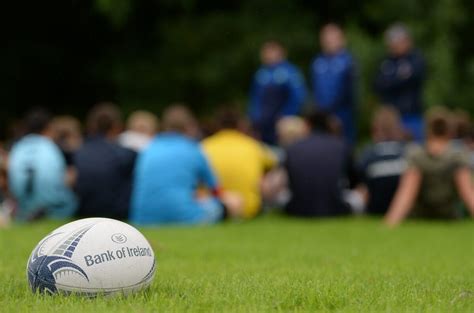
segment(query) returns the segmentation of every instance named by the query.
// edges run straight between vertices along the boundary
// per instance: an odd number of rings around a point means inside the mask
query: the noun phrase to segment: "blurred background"
[[[452,108],[461,108],[474,113],[474,43],[472,39],[474,2],[467,0],[402,0],[334,1],[234,0],[221,1],[171,0],[53,0],[49,1],[5,1],[1,11],[4,33],[3,46],[0,50],[1,74],[0,140],[8,136],[8,126],[33,106],[45,106],[56,114],[71,114],[82,118],[95,103],[105,100],[117,102],[126,114],[138,108],[158,113],[172,101],[185,101],[202,117],[222,102],[235,101],[245,108],[252,76],[259,63],[259,48],[266,39],[275,38],[288,47],[289,58],[304,70],[304,75],[308,76],[310,61],[319,49],[318,32],[321,26],[328,22],[340,23],[346,29],[349,48],[356,57],[360,77],[358,89],[359,105],[358,123],[361,137],[369,137],[369,114],[377,104],[373,93],[372,82],[379,63],[384,54],[383,32],[388,25],[396,21],[402,21],[412,30],[416,45],[423,53],[428,63],[426,87],[423,96],[427,106],[442,104]]]

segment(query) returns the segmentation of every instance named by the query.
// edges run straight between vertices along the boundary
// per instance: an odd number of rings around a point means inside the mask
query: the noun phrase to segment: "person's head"
[[[244,123],[244,119],[241,113],[235,108],[227,106],[222,108],[217,112],[216,117],[216,125],[218,130],[227,129],[241,130]]]
[[[309,130],[313,131],[317,131],[325,133],[331,133],[332,131],[331,119],[330,115],[325,112],[318,110],[311,110],[307,112],[306,113],[304,117],[306,123]]]
[[[54,140],[57,142],[60,147],[67,151],[73,151],[78,149],[82,143],[82,136],[81,125],[78,119],[74,117],[65,115],[56,117],[52,121],[52,128],[54,136]]]
[[[157,133],[159,125],[158,119],[153,113],[146,111],[139,110],[132,113],[127,120],[127,129],[136,132],[144,134],[148,136],[153,136]]]
[[[390,54],[394,56],[401,56],[407,54],[412,48],[412,38],[410,33],[406,26],[400,23],[395,23],[388,28],[385,32],[385,43]]]
[[[372,118],[372,135],[373,141],[377,142],[386,141],[396,141],[401,140],[403,135],[399,112],[392,107],[388,106],[383,106],[377,109]]]
[[[286,56],[286,51],[282,44],[280,42],[273,40],[264,43],[261,48],[260,53],[261,62],[266,65],[272,65],[277,64],[285,60]]]
[[[451,139],[453,134],[451,114],[446,108],[438,107],[434,108],[427,113],[426,120],[426,131],[428,140],[432,139],[445,140],[447,141]]]
[[[276,125],[276,129],[279,145],[283,147],[286,147],[292,144],[305,137],[309,133],[308,127],[304,120],[300,117],[296,116],[289,116],[281,118]]]
[[[34,109],[29,112],[26,116],[23,123],[24,129],[26,134],[37,134],[47,136],[49,137],[52,136],[51,127],[52,117],[50,113],[44,109],[40,108],[38,109]]]
[[[180,133],[189,137],[194,138],[198,135],[198,125],[196,120],[194,116],[187,106],[183,104],[174,104],[166,108],[164,112],[163,111],[162,122],[164,131]]]
[[[343,31],[341,27],[334,23],[330,23],[322,27],[320,34],[320,44],[322,49],[324,53],[332,55],[337,53],[345,48],[346,42],[345,36]]]
[[[100,103],[93,107],[89,114],[87,118],[87,130],[89,135],[96,136],[104,136],[113,139],[121,132],[122,128],[122,120],[121,113],[119,109],[115,104],[108,102],[103,102],[105,103]]]

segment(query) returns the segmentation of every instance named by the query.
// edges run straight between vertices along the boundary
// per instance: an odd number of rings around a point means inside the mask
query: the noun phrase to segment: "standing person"
[[[250,96],[250,100],[249,115],[254,128],[259,134],[260,138],[266,143],[272,145],[276,144],[275,124],[280,117],[298,114],[304,102],[306,95],[305,85],[303,76],[298,68],[286,60],[286,50],[279,42],[273,41],[269,41],[264,43],[261,49],[260,54],[262,65],[256,73],[254,78]]]
[[[83,217],[96,216],[124,219],[128,217],[132,177],[136,153],[120,146],[115,142],[122,129],[121,115],[119,109],[113,103],[101,103],[94,107],[88,115],[87,122],[88,137],[83,145],[75,154],[74,161],[77,171],[76,191],[80,199],[79,216]]]
[[[337,117],[342,125],[344,138],[351,147],[355,143],[356,137],[356,91],[355,93],[356,78],[355,63],[352,55],[346,48],[346,41],[344,32],[338,25],[330,23],[324,26],[320,32],[320,44],[322,49],[322,53],[316,56],[313,61],[310,69],[312,86],[315,102],[319,109]]]
[[[205,139],[202,143],[203,148],[221,184],[224,191],[230,191],[239,194],[243,200],[243,208],[241,217],[246,218],[251,218],[256,216],[260,212],[262,203],[260,187],[265,171],[276,165],[276,157],[266,148],[259,142],[243,133],[239,129],[242,120],[238,112],[231,110],[223,110],[218,115],[218,126],[220,130],[215,134]]]
[[[222,193],[215,177],[198,143],[194,138],[197,127],[197,123],[191,112],[183,105],[174,105],[165,110],[163,117],[163,124],[164,132],[156,136],[147,148],[140,155],[136,164],[130,220],[134,223],[140,225],[216,223],[225,217],[226,212],[219,198]],[[198,198],[198,189],[201,185],[206,187],[212,192],[213,196]]]
[[[291,198],[285,209],[288,214],[307,217],[324,216],[335,216],[349,213],[349,207],[344,203],[343,196],[344,185],[347,181],[348,156],[346,146],[342,140],[328,133],[330,128],[328,116],[321,112],[314,112],[306,118],[312,133],[306,138],[297,142],[289,147],[286,152],[285,167],[288,175]]]
[[[52,141],[53,133],[51,125],[51,116],[45,110],[36,110],[29,113],[25,119],[26,135],[17,142],[13,147],[10,154],[8,169],[10,191],[18,203],[18,209],[14,218],[23,221],[30,221],[41,217],[56,218],[67,218],[73,215],[77,206],[76,198],[70,188],[66,183],[66,160],[57,145]]]
[[[367,202],[366,211],[369,214],[386,214],[395,193],[398,187],[400,177],[403,173],[406,167],[406,163],[404,157],[405,145],[402,139],[402,128],[398,112],[394,108],[388,107],[381,107],[375,113],[372,120],[372,139],[373,143],[363,151],[359,164],[359,175],[362,182],[358,190],[364,194]]]
[[[375,82],[375,90],[384,104],[393,106],[400,112],[404,128],[410,135],[414,139],[419,142],[423,140],[423,107],[422,98],[423,84],[425,77],[425,62],[421,54],[413,46],[413,41],[408,29],[403,25],[398,23],[389,27],[385,33],[385,41],[388,51],[388,55],[384,58],[379,67]]]
[[[392,226],[397,225],[410,214],[416,217],[450,219],[459,217],[458,202],[458,195],[463,201],[474,218],[474,186],[472,182],[467,153],[461,149],[453,146],[450,142],[452,138],[449,120],[446,116],[450,114],[444,110],[430,112],[427,121],[427,140],[425,146],[414,145],[407,153],[408,166],[402,177],[395,196],[385,217],[385,222]]]

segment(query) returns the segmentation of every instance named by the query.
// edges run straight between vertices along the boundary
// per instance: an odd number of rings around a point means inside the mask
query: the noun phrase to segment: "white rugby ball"
[[[99,294],[108,295],[117,293],[128,294],[144,289],[152,282],[156,266],[154,253],[149,243],[139,231],[130,225],[116,220],[104,218],[88,218],[69,223],[56,229],[39,242],[31,254],[27,266],[27,275],[30,287],[34,292],[49,293],[74,293],[93,297]]]

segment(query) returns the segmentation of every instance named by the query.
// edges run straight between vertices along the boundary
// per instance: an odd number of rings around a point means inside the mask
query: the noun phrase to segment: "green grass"
[[[348,312],[474,312],[474,223],[470,221],[448,223],[411,221],[392,231],[382,226],[379,220],[364,219],[304,220],[268,216],[248,223],[229,223],[210,227],[143,229],[144,233],[154,248],[159,265],[154,282],[148,291],[129,297],[86,299],[75,297],[33,295],[28,288],[25,275],[25,265],[30,252],[40,239],[59,224],[48,222],[13,227],[7,230],[0,230],[0,312],[171,312],[175,311],[210,312],[325,311]]]

